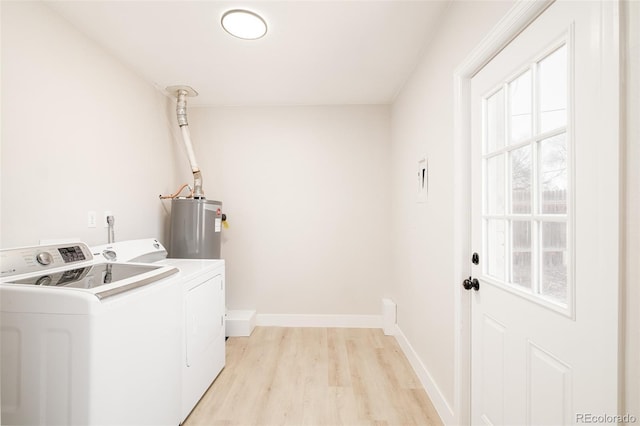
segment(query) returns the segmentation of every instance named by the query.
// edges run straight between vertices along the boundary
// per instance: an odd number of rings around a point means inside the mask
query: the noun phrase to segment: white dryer
[[[166,249],[155,239],[143,239],[118,242],[92,248],[94,255],[117,259],[120,262],[142,261],[179,269],[177,278],[180,282],[182,289],[183,317],[181,323],[181,357],[180,361],[181,379],[181,422],[184,421],[224,367],[225,361],[225,260],[185,259],[166,259]]]
[[[23,425],[177,425],[180,421],[179,389],[181,385],[179,368],[181,331],[179,326],[183,313],[180,301],[182,289],[177,276],[178,270],[172,266],[116,263],[94,259],[88,247],[80,242],[72,244],[28,247],[0,251],[1,344],[2,424]]]

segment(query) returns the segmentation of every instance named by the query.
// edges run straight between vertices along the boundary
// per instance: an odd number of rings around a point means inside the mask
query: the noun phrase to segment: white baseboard
[[[439,388],[434,381],[431,375],[420,359],[417,353],[411,345],[404,334],[396,324],[394,335],[405,355],[410,363],[433,404],[444,425],[453,425],[455,417],[454,412]]]
[[[257,326],[264,326],[295,327],[319,327],[342,328],[382,328],[382,319],[381,315],[317,315],[295,314],[257,314]]]

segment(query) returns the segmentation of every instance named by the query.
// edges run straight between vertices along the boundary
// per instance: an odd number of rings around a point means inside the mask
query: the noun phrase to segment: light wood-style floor
[[[233,337],[228,339],[226,366],[185,422],[184,426],[211,425],[236,425],[240,426],[269,425],[443,425],[437,413],[393,336],[384,336],[380,329],[299,328],[257,327],[250,337]]]

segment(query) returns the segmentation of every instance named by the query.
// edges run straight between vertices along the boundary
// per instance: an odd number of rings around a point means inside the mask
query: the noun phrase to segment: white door
[[[471,288],[472,370],[472,424],[517,425],[554,425],[587,423],[601,415],[618,415],[618,344],[619,144],[617,130],[617,85],[607,77],[616,73],[619,65],[607,59],[616,48],[611,16],[615,2],[555,2],[472,79],[472,250],[478,254],[478,264],[471,267],[473,275],[466,286],[479,285],[478,292]]]

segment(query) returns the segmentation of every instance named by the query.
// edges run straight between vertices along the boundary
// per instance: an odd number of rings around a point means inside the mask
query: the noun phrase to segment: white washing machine
[[[71,244],[27,247],[0,251],[1,345],[1,379],[2,423],[16,425],[177,425],[180,421],[180,400],[181,374],[177,366],[181,357],[179,346],[182,336],[180,325],[183,316],[182,291],[177,268],[156,264],[134,264],[107,262],[94,258],[86,245],[80,242]]]
[[[143,239],[119,242],[92,248],[94,255],[114,259],[120,262],[152,262],[156,265],[176,268],[180,271],[177,276],[182,288],[183,318],[181,323],[182,335],[180,367],[181,373],[181,423],[186,418],[218,375],[225,365],[225,260],[183,259],[166,259],[167,251],[156,239]]]

